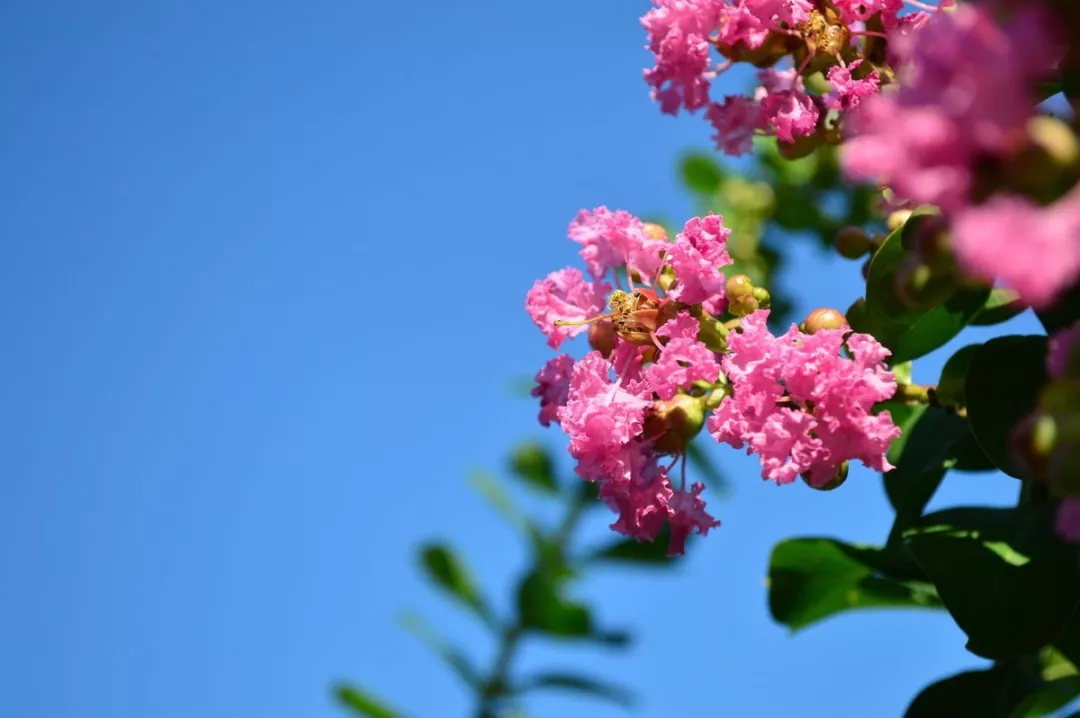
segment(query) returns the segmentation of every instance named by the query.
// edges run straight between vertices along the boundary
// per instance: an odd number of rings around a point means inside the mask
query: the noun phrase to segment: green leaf
[[[600,630],[595,627],[591,612],[587,606],[567,600],[561,594],[561,584],[539,571],[532,571],[519,584],[517,595],[518,621],[522,628],[529,631],[542,633],[555,637],[591,640],[613,646],[625,645],[630,638],[624,632],[612,632]]]
[[[1062,542],[1053,531],[1055,506],[1032,502],[1020,508],[957,508],[930,514],[904,534],[905,543],[913,556],[937,587],[938,594],[960,628],[968,635],[967,648],[978,656],[997,660],[1013,658],[1037,651],[1061,635],[1080,598],[1080,575],[1075,548]]]
[[[774,619],[796,631],[844,610],[871,607],[936,607],[940,605],[931,586],[912,581],[906,582],[896,581],[879,574],[874,564],[883,565],[886,559],[881,549],[857,546],[826,538],[800,538],[783,541],[774,547],[771,558],[768,583],[770,612]]]
[[[941,718],[945,716],[968,716],[980,718],[1010,718],[1013,713],[1038,686],[1038,682],[1014,668],[995,667],[987,670],[963,672],[932,684],[919,693],[905,712],[904,718]]]
[[[1001,323],[1013,318],[1027,309],[1027,305],[1018,300],[1018,296],[1014,291],[1003,288],[993,288],[983,306],[970,323],[977,326],[986,326]]]
[[[634,539],[625,539],[613,541],[591,553],[585,560],[592,562],[623,562],[640,565],[642,564],[663,567],[675,566],[684,556],[668,557],[666,553],[670,534],[670,525],[666,524],[653,542],[639,542]],[[692,536],[687,543],[693,540]]]
[[[1071,703],[1080,693],[1080,676],[1070,676],[1048,682],[1021,702],[1013,711],[1010,718],[1037,718],[1050,715]]]
[[[452,646],[444,639],[421,618],[413,612],[405,611],[400,614],[399,621],[402,628],[414,635],[446,663],[465,684],[475,689],[479,688],[482,683],[478,673],[466,656],[458,649]]]
[[[517,692],[523,692],[540,689],[557,689],[566,690],[602,699],[628,709],[633,707],[635,699],[632,693],[626,689],[619,686],[595,679],[568,673],[554,672],[546,672],[528,678],[517,688]]]
[[[913,309],[904,305],[896,296],[894,289],[895,275],[906,255],[902,245],[901,230],[892,232],[872,259],[867,281],[866,314],[862,321],[867,324],[871,333],[894,354],[888,360],[894,364],[920,358],[948,342],[967,326],[984,305],[990,292],[989,288],[960,288],[948,300],[929,309]]]
[[[974,344],[963,347],[955,352],[946,362],[941,373],[936,390],[937,399],[942,404],[950,406],[966,406],[966,393],[965,386],[966,378],[969,367],[981,345]]]
[[[715,465],[707,452],[701,448],[698,438],[686,444],[686,455],[691,467],[696,474],[701,476],[708,485],[709,489],[717,495],[726,495],[730,493],[730,484]]]
[[[968,417],[976,440],[987,456],[1004,472],[1015,477],[1021,477],[1022,468],[1011,456],[1011,433],[1014,427],[1035,409],[1038,391],[1046,381],[1045,367],[1046,336],[1008,336],[993,339],[985,343],[975,354],[968,369],[965,387]]]
[[[699,194],[708,195],[714,194],[718,189],[724,177],[724,172],[712,156],[704,153],[693,153],[683,158],[681,164],[681,173],[684,184],[689,189]]]
[[[441,543],[429,543],[422,546],[420,550],[421,563],[428,577],[451,596],[464,604],[490,623],[491,619],[490,612],[464,565],[448,545]]]
[[[353,685],[341,684],[334,688],[334,693],[338,702],[355,714],[369,718],[398,718],[401,714],[397,711],[388,707],[365,691]]]
[[[519,478],[529,485],[547,494],[557,494],[558,487],[554,474],[553,462],[548,451],[544,447],[537,444],[526,444],[517,448],[511,457],[510,463],[512,472]]]
[[[1080,281],[1069,290],[1060,296],[1052,307],[1035,313],[1048,334],[1054,334],[1080,320]]]

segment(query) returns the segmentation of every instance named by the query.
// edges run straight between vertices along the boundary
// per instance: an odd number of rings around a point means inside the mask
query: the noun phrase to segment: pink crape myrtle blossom
[[[654,54],[656,65],[644,72],[645,79],[652,88],[653,98],[659,102],[664,113],[676,114],[682,107],[692,112],[708,104],[710,56],[709,34],[718,26],[724,6],[723,0],[654,0],[655,7],[640,19],[647,32],[648,40],[646,47]]]
[[[671,400],[680,389],[689,389],[695,381],[716,382],[720,373],[720,366],[715,353],[696,339],[700,323],[688,313],[684,312],[665,324],[655,333],[660,337],[670,337],[658,360],[646,369],[645,374],[654,392],[663,400]]]
[[[1048,344],[1047,371],[1050,378],[1055,381],[1063,379],[1070,370],[1080,369],[1080,321],[1062,330],[1050,337]]]
[[[555,350],[567,339],[587,330],[587,326],[555,326],[555,320],[581,321],[600,314],[604,308],[606,295],[612,288],[605,282],[591,282],[585,279],[579,269],[566,268],[552,273],[543,280],[538,280],[526,296],[526,308],[533,321],[548,337],[548,345]]]
[[[791,144],[798,137],[812,134],[816,129],[820,114],[819,109],[805,89],[801,77],[797,75],[794,68],[784,71],[778,71],[770,68],[757,73],[761,85],[755,92],[754,99],[760,104],[763,122],[772,129],[777,138]]]
[[[827,78],[834,92],[827,97],[826,102],[830,109],[845,111],[851,110],[857,107],[863,99],[877,94],[880,86],[880,81],[877,71],[872,71],[865,78],[858,80],[852,78],[851,71],[855,69],[864,61],[859,59],[846,66],[835,66],[828,71]]]
[[[843,21],[848,24],[866,21],[880,12],[883,25],[886,29],[891,29],[897,23],[897,15],[903,8],[903,0],[834,0],[834,4],[841,13]]]
[[[540,398],[540,407],[539,420],[542,426],[547,427],[553,422],[558,423],[558,410],[568,401],[571,371],[574,364],[572,356],[562,354],[548,360],[535,377],[536,386],[531,392],[531,396]]]
[[[723,225],[723,216],[711,213],[702,218],[691,218],[684,226],[683,231],[676,236],[675,242],[666,248],[667,259],[674,270],[677,283],[670,293],[671,298],[690,304],[701,303],[723,292],[726,279],[719,269],[733,263],[725,247],[731,231]]]
[[[571,223],[568,232],[570,238],[583,246],[579,253],[594,279],[600,279],[617,266],[625,266],[632,270],[637,271],[646,285],[663,264],[661,253],[668,245],[665,241],[653,239],[646,234],[643,221],[623,210],[610,211],[607,207],[602,206],[590,211],[582,210]]]
[[[755,131],[765,129],[760,103],[741,96],[727,96],[722,104],[711,104],[705,116],[713,126],[716,132],[713,138],[718,149],[731,156],[741,156],[752,152],[752,142]]]
[[[995,195],[983,205],[965,208],[955,214],[952,227],[952,246],[960,265],[969,275],[991,282],[995,279],[1016,290],[1021,300],[1037,308],[1046,308],[1080,276],[1080,186],[1056,202],[1043,208],[1023,197],[1004,194]]]
[[[1022,9],[1005,25],[998,25],[988,8],[966,3],[950,13],[937,13],[915,34],[903,25],[890,38],[890,50],[908,61],[900,72],[901,88],[863,101],[848,132],[852,135],[842,150],[842,164],[850,177],[884,183],[909,200],[937,204],[947,212],[963,207],[968,202],[975,159],[1009,152],[1035,106],[1031,85],[1050,69],[1057,56],[1053,33],[1038,10]],[[1043,41],[1031,43],[1041,26]]]
[[[854,358],[849,360],[839,354],[844,341],[844,330],[823,330],[811,335],[802,334],[795,326],[779,338],[771,335],[765,325],[768,310],[759,311],[742,320],[742,331],[729,336],[728,353],[721,365],[734,386],[734,395],[722,402],[708,422],[709,431],[719,441],[758,454],[763,466],[762,478],[788,484],[804,473],[812,485],[820,487],[832,480],[843,461],[858,459],[871,468],[884,472],[892,468],[885,459],[886,450],[899,432],[888,412],[871,414],[873,405],[892,396],[896,387],[894,376],[884,368],[883,360],[889,353],[869,335],[851,334],[847,341]]]

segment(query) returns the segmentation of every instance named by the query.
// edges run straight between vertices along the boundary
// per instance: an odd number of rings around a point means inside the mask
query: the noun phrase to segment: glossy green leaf
[[[1015,477],[1022,476],[1022,469],[1010,454],[1012,429],[1034,410],[1039,389],[1045,382],[1046,336],[1007,336],[993,339],[985,343],[975,354],[968,369],[965,387],[968,417],[976,440],[987,456],[1004,472]]]
[[[524,692],[541,689],[554,689],[568,691],[601,699],[628,709],[634,706],[635,700],[634,695],[628,690],[620,686],[603,681],[571,673],[553,672],[545,672],[525,679],[519,686],[515,692]]]
[[[350,710],[353,714],[367,718],[398,718],[401,714],[397,711],[389,707],[365,691],[353,685],[342,684],[334,687],[334,693],[339,704]]]
[[[687,188],[699,194],[710,195],[717,191],[724,176],[722,169],[711,155],[703,153],[693,153],[683,158],[680,169],[683,182]]]
[[[872,259],[867,281],[866,314],[863,321],[878,340],[894,353],[888,361],[895,364],[924,356],[948,342],[967,326],[984,305],[990,292],[988,288],[961,288],[946,301],[929,309],[913,309],[906,306],[897,298],[894,289],[895,275],[905,257],[900,230],[889,235]]]
[[[1002,288],[993,288],[983,306],[973,319],[971,325],[984,326],[993,325],[1007,321],[1018,315],[1027,309],[1027,305],[1019,301],[1018,296],[1013,290]]]
[[[514,475],[521,479],[529,485],[545,493],[552,494],[557,493],[558,487],[554,472],[554,463],[547,449],[540,445],[530,443],[518,447],[513,453],[510,460],[510,467]]]
[[[451,596],[473,610],[486,619],[490,620],[490,613],[469,573],[451,547],[442,543],[429,543],[422,546],[420,550],[421,563],[428,577]]]
[[[1038,681],[1020,672],[1015,668],[995,667],[987,670],[962,672],[928,686],[920,692],[906,710],[903,718],[938,718],[968,716],[975,718],[1011,718],[1016,710],[1039,686]]]
[[[666,523],[654,541],[646,541],[640,542],[630,538],[617,540],[609,543],[593,552],[587,557],[587,561],[598,562],[609,562],[630,563],[638,566],[649,565],[660,567],[672,567],[678,564],[684,556],[667,557],[667,550],[670,533],[670,526]],[[688,545],[693,541],[692,537],[687,540]]]
[[[473,666],[470,660],[458,649],[450,644],[444,639],[420,617],[413,612],[405,611],[399,617],[399,622],[402,628],[411,633],[427,646],[430,650],[443,660],[465,684],[474,689],[479,687],[482,682],[477,671]]]
[[[713,462],[707,451],[700,446],[701,437],[686,444],[686,451],[689,464],[695,476],[700,476],[707,485],[711,496],[723,496],[731,492],[730,484]]]
[[[912,555],[936,586],[940,598],[969,639],[967,649],[989,659],[1008,659],[1035,652],[1061,635],[1080,598],[1080,573],[1077,569],[1077,549],[1061,541],[1053,531],[1054,506],[1029,503],[1021,508],[956,508],[928,515],[904,534],[904,541]]]
[[[768,582],[770,612],[774,619],[796,631],[844,610],[872,607],[937,607],[939,603],[930,585],[916,582],[900,582],[881,575],[875,567],[887,560],[880,549],[856,546],[826,538],[800,538],[783,541],[775,546],[771,556]]]
[[[966,378],[969,367],[981,345],[977,344],[971,344],[963,347],[955,352],[946,362],[942,370],[936,389],[937,400],[940,404],[950,406],[966,406]]]

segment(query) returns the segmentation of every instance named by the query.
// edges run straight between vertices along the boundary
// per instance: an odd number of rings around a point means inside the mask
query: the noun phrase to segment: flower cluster
[[[1061,54],[1049,16],[1039,4],[963,4],[953,12],[937,14],[915,37],[899,38],[893,43],[905,60],[899,75],[899,90],[870,98],[851,116],[841,158],[849,177],[877,181],[911,204],[936,204],[951,221],[951,248],[961,269],[969,276],[987,282],[1000,281],[1016,290],[1022,300],[1036,307],[1047,306],[1080,275],[1080,189],[1068,190],[1076,179],[1060,166],[1078,153],[1072,133],[1058,121],[1037,114],[1036,85],[1052,71]],[[1026,242],[1025,252],[1012,251],[1019,236]]]
[[[592,350],[578,361],[563,353],[548,361],[536,376],[534,395],[540,399],[540,423],[559,425],[569,438],[569,450],[581,479],[599,483],[599,495],[618,516],[612,529],[641,541],[655,539],[666,524],[670,529],[669,554],[680,554],[691,533],[705,534],[720,523],[704,510],[703,484],[686,482],[686,446],[705,426],[717,440],[759,455],[764,477],[785,484],[801,475],[812,487],[825,488],[847,474],[847,462],[856,458],[876,470],[889,470],[884,453],[899,432],[888,412],[873,414],[872,407],[894,394],[897,384],[882,362],[889,353],[868,335],[852,333],[843,325],[813,320],[776,338],[766,329],[769,295],[741,274],[726,278],[720,269],[732,263],[725,246],[729,233],[720,214],[690,219],[672,241],[659,226],[646,224],[628,213],[601,208],[580,214],[570,225],[569,236],[578,244],[590,278],[575,268],[564,268],[535,283],[526,298],[526,309],[553,349],[586,330]],[[834,312],[823,315],[830,321],[840,316]]]
[[[656,65],[643,73],[663,113],[676,114],[681,108],[693,113],[704,108],[706,117],[715,128],[717,148],[736,157],[749,152],[753,135],[768,134],[791,146],[802,140],[811,150],[815,140],[839,142],[841,120],[894,76],[894,65],[902,60],[902,52],[891,47],[893,37],[902,42],[929,19],[932,8],[912,1],[907,4],[925,9],[903,16],[904,0],[654,0],[655,6],[641,19]],[[711,81],[739,61],[757,66],[759,85],[751,96],[727,95],[717,103],[710,98]]]

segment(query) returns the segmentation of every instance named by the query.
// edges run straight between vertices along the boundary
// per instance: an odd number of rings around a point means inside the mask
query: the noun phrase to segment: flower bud
[[[737,297],[752,294],[754,287],[749,277],[745,273],[731,276],[727,281],[725,287],[725,292],[729,301],[734,301]]]
[[[813,311],[808,315],[803,324],[805,334],[813,334],[819,331],[829,329],[840,329],[848,327],[848,320],[838,311],[831,308],[820,308]]]
[[[674,454],[683,452],[687,444],[700,432],[704,425],[706,412],[704,397],[695,397],[679,394],[668,401],[660,401],[654,404],[652,410],[643,423],[643,436],[652,442],[653,449],[662,454]]]
[[[669,264],[662,269],[658,282],[660,287],[665,293],[670,291],[672,287],[676,285],[676,276],[673,269]]]
[[[698,340],[705,344],[707,348],[714,352],[723,353],[727,351],[727,345],[726,338],[730,331],[723,323],[708,316],[699,317],[699,331],[697,337]]]
[[[729,302],[728,310],[734,317],[745,317],[759,309],[759,303],[752,293],[742,295],[732,298]]]
[[[889,215],[886,221],[886,225],[889,231],[891,232],[895,231],[904,225],[913,212],[909,209],[894,211]]]
[[[838,232],[834,241],[834,247],[840,255],[848,259],[857,259],[868,253],[872,246],[869,236],[862,228],[853,226],[846,226]]]
[[[660,225],[653,223],[646,222],[642,224],[644,232],[647,237],[654,240],[667,241],[668,237],[666,230]]]
[[[785,159],[790,160],[796,160],[807,156],[816,150],[822,142],[822,137],[816,132],[810,135],[797,137],[793,143],[778,141],[777,146],[779,155]]]
[[[834,490],[840,486],[846,481],[849,471],[849,463],[845,461],[840,464],[832,478],[828,481],[820,485],[815,486],[811,481],[809,471],[800,475],[805,484],[816,490],[823,491],[830,491]]]
[[[591,348],[600,352],[605,358],[609,358],[615,347],[616,341],[616,333],[610,320],[603,320],[590,325],[588,333],[588,340]]]
[[[764,287],[755,287],[752,292],[753,298],[757,300],[759,307],[765,309],[769,308],[771,304],[771,295]]]

